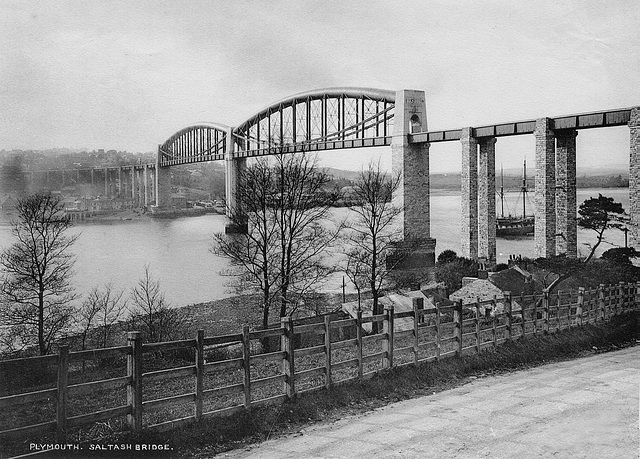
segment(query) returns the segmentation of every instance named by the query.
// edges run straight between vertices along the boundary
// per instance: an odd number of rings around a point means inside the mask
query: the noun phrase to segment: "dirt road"
[[[502,376],[480,378],[462,387],[421,398],[397,403],[367,414],[344,419],[331,424],[314,426],[292,436],[270,440],[249,450],[231,452],[221,456],[229,458],[449,458],[579,458],[640,458],[639,404],[640,384],[640,345],[622,350],[539,367]]]

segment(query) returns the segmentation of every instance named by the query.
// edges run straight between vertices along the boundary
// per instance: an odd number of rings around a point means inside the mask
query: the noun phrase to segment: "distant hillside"
[[[628,187],[628,171],[620,171],[613,169],[604,171],[595,169],[582,169],[578,171],[577,184],[577,188],[597,188],[620,187]],[[433,190],[454,190],[459,191],[461,187],[461,175],[458,173],[448,173],[446,174],[431,174],[430,179],[430,185]],[[520,188],[522,184],[522,177],[521,172],[514,169],[515,173],[504,174],[504,188],[507,190],[516,190]],[[335,168],[327,168],[327,173],[338,179],[353,181],[359,177],[360,172],[342,170]],[[533,170],[527,179],[527,184],[530,189],[533,189],[535,176]],[[496,187],[499,188],[501,184],[501,179],[498,172],[496,175]]]

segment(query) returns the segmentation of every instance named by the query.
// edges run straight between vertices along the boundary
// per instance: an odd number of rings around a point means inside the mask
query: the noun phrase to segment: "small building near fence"
[[[429,290],[417,290],[404,293],[394,293],[379,298],[379,302],[383,307],[393,307],[395,313],[413,311],[413,302],[414,298],[421,298],[424,300],[423,307],[426,311],[435,312],[436,303],[441,307],[452,306],[454,302]],[[367,299],[365,300],[348,302],[342,304],[342,310],[352,318],[356,318],[359,309],[361,309],[363,317],[372,317],[373,299]],[[410,330],[414,328],[413,319],[412,317],[395,319],[394,324],[394,330],[399,331]],[[362,325],[363,330],[369,334],[372,330],[372,324],[369,322]]]
[[[512,265],[509,269],[493,273],[488,273],[487,279],[473,278],[466,278],[462,288],[452,293],[449,298],[455,301],[461,300],[463,305],[470,309],[475,309],[475,302],[485,302],[497,299],[495,308],[499,314],[504,311],[504,302],[500,301],[504,296],[506,292],[510,292],[512,297],[512,311],[516,312],[521,310],[519,295],[533,295],[542,293],[542,285],[536,281],[533,275],[524,269],[516,265]],[[479,308],[479,313],[484,316],[491,315],[495,312],[492,305],[483,304]]]

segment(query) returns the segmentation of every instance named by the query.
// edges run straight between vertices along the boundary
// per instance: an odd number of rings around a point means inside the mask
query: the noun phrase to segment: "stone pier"
[[[557,254],[565,254],[570,258],[577,258],[577,251],[576,186],[576,142],[577,130],[561,130],[556,132],[556,221],[557,227],[556,250]]]
[[[496,200],[495,177],[495,150],[496,138],[482,138],[479,143],[479,164],[478,187],[478,257],[485,260],[489,266],[494,265],[496,261]]]
[[[171,205],[171,175],[169,166],[161,167],[161,156],[162,154],[160,148],[158,148],[155,171],[155,206],[160,209],[166,208]]]
[[[477,259],[478,255],[478,198],[477,139],[473,136],[473,132],[472,128],[462,128],[461,133],[462,155],[461,184],[461,256],[472,259]]]
[[[629,125],[630,131],[630,165],[629,170],[630,226],[630,231],[629,246],[634,248],[640,251],[640,107],[636,107],[631,110]]]
[[[239,201],[241,182],[241,178],[246,168],[246,158],[234,158],[234,154],[236,145],[233,139],[232,129],[228,128],[226,135],[225,166],[225,184],[226,214],[229,218],[233,218],[237,221],[229,221],[225,227],[225,233],[229,234],[238,233],[246,233],[247,229],[246,224],[239,224],[238,221],[242,220],[243,210]]]
[[[391,145],[392,151],[392,172],[394,176],[400,176],[400,184],[393,197],[394,204],[404,209],[399,223],[403,241],[394,247],[394,253],[388,257],[388,264],[392,265],[397,273],[411,275],[416,281],[432,279],[435,260],[435,241],[430,234],[430,194],[429,171],[429,143],[409,144],[408,134],[427,131],[427,117],[424,91],[402,90],[396,93],[393,136]]]
[[[555,134],[551,128],[551,120],[546,118],[536,120],[535,140],[536,144],[535,156],[536,164],[535,187],[535,214],[534,257],[553,257],[556,253],[556,221],[555,198],[556,187],[555,168]]]
[[[130,166],[131,191],[131,198],[133,201],[135,206],[137,203],[137,178],[136,173],[135,166]]]

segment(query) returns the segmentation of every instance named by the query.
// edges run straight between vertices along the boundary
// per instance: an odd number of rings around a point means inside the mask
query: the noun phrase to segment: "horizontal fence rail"
[[[639,310],[640,284],[619,283],[594,289],[579,288],[577,292],[544,292],[538,295],[510,295],[472,303],[424,309],[424,299],[414,298],[412,310],[399,312],[389,307],[381,314],[364,317],[359,311],[356,318],[336,319],[329,315],[317,318],[317,322],[296,325],[290,318],[283,319],[279,328],[252,331],[245,325],[241,333],[208,337],[200,329],[194,339],[158,343],[142,344],[140,332],[129,332],[127,346],[71,352],[67,346],[60,346],[57,355],[0,361],[0,371],[7,365],[55,365],[55,386],[0,397],[0,408],[5,414],[17,409],[16,417],[39,408],[52,416],[21,426],[0,426],[0,437],[23,436],[34,433],[55,432],[59,441],[65,441],[68,429],[122,417],[130,429],[137,432],[144,428],[164,430],[199,421],[204,418],[225,416],[256,406],[278,403],[302,393],[327,388],[346,381],[363,380],[392,367],[428,362],[494,349],[504,342],[525,336],[556,331],[604,321],[620,314]],[[70,384],[70,364],[101,359],[115,359],[126,363],[126,375],[106,379]],[[158,354],[176,350],[187,354],[188,363],[177,367],[160,369],[148,368]],[[80,414],[69,412],[73,401],[83,397],[93,400],[100,410]],[[107,407],[102,397],[120,392],[123,400],[112,400],[113,406]],[[375,322],[381,333],[369,334]],[[39,405],[50,405],[48,412]]]

